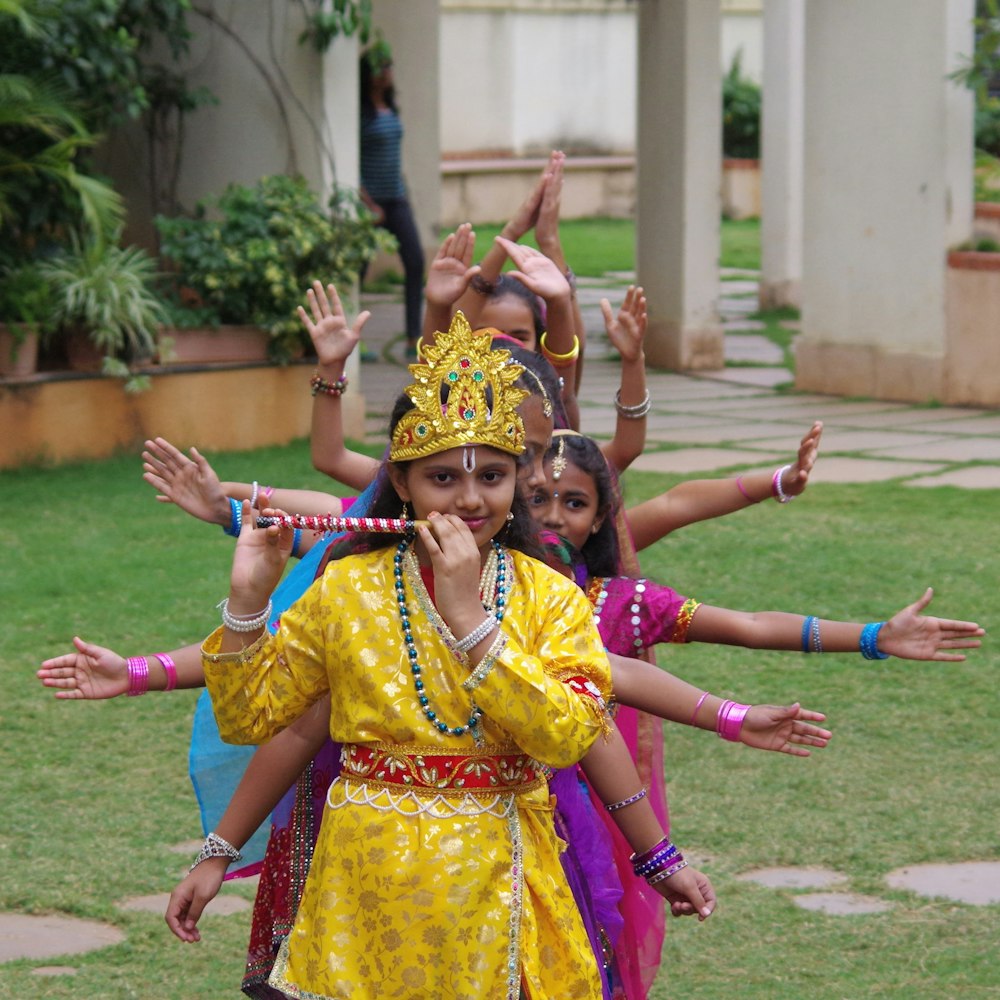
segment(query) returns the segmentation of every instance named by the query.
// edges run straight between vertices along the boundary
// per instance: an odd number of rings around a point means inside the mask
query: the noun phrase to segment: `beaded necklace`
[[[431,601],[421,578],[416,557],[411,547],[413,538],[405,538],[398,544],[394,558],[394,577],[397,603],[417,699],[426,718],[441,734],[459,737],[471,732],[474,737],[478,735],[477,727],[483,712],[474,704],[466,724],[452,727],[438,717],[427,694],[411,628],[404,582],[404,570],[423,610],[449,647],[453,648],[455,637]],[[480,582],[480,596],[485,610],[496,618],[497,624],[501,623],[505,612],[507,592],[507,555],[496,540],[492,540],[492,550],[485,563]]]

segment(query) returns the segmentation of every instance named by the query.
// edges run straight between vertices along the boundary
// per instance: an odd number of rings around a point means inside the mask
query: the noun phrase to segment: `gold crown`
[[[490,337],[474,335],[463,313],[457,312],[447,333],[437,333],[434,344],[423,348],[423,360],[408,366],[415,382],[404,390],[415,406],[399,420],[392,436],[389,458],[394,461],[412,460],[466,445],[479,444],[517,455],[525,448],[523,422],[516,408],[530,393],[513,385],[525,369],[510,360],[510,352],[502,349],[492,350]]]

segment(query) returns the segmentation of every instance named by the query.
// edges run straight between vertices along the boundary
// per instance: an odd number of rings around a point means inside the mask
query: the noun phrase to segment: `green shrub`
[[[156,222],[161,238],[161,254],[172,265],[173,297],[180,303],[193,292],[199,306],[209,310],[216,323],[257,325],[270,331],[273,355],[278,360],[288,359],[306,341],[295,311],[313,280],[347,286],[386,241],[353,191],[336,189],[325,213],[302,178],[277,175],[262,178],[254,187],[230,185],[218,199],[199,202],[194,218],[158,216]]]
[[[759,85],[742,74],[741,65],[741,53],[737,52],[723,80],[723,153],[724,157],[757,159],[760,155],[761,89]]]

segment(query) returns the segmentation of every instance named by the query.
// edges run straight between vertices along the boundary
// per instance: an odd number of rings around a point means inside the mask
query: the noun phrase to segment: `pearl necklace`
[[[404,582],[404,567],[410,571],[412,587],[419,596],[424,589],[419,572],[419,564],[414,571],[415,556],[410,549],[412,538],[400,540],[394,558],[394,577],[397,603],[417,699],[426,718],[441,734],[460,737],[471,731],[475,735],[482,712],[475,704],[465,725],[452,727],[438,717],[426,693],[411,627]],[[492,540],[493,550],[488,558],[482,574],[480,596],[485,610],[495,616],[497,623],[502,622],[506,605],[507,557],[498,542]],[[438,632],[451,648],[455,636],[430,602],[420,603]]]

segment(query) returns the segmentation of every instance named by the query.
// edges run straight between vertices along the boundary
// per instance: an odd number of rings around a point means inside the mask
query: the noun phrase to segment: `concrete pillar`
[[[796,384],[799,389],[912,401],[941,399],[946,344],[945,313],[946,252],[950,243],[971,229],[972,96],[946,78],[972,48],[972,0],[813,0],[806,7],[803,285],[803,333],[796,345]]]
[[[651,366],[684,370],[721,368],[724,363],[722,330],[717,313],[719,286],[718,264],[721,203],[721,138],[720,5],[699,0],[660,0],[638,4],[637,253],[638,279],[647,293],[650,320],[645,353]]]
[[[764,9],[764,49],[762,127],[762,187],[760,308],[765,309],[780,307],[799,307],[802,266],[803,102],[805,21],[805,0],[767,0]]]

